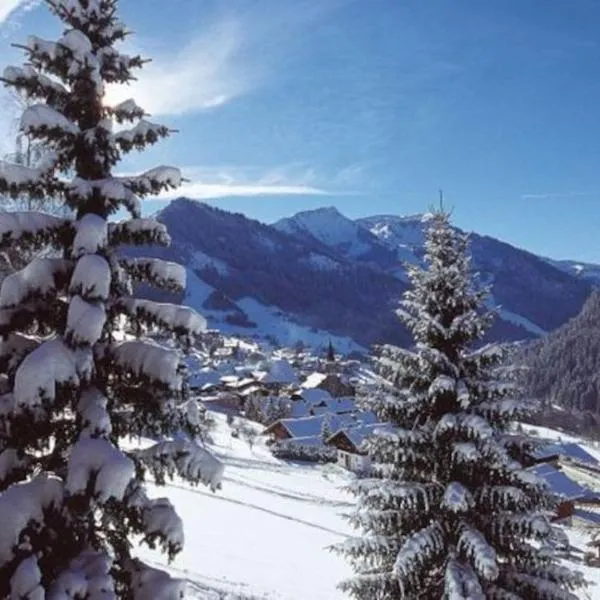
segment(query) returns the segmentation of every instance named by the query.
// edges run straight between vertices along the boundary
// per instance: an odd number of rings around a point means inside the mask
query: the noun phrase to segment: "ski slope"
[[[252,450],[242,439],[233,438],[223,415],[214,413],[217,424],[211,448],[225,464],[225,476],[222,490],[212,493],[206,488],[176,482],[163,488],[150,488],[150,494],[169,497],[185,524],[186,546],[174,562],[168,566],[163,556],[144,547],[139,550],[140,556],[155,566],[167,567],[173,575],[188,580],[187,598],[206,600],[348,600],[335,586],[352,572],[342,558],[328,551],[327,547],[343,540],[351,531],[341,514],[352,510],[352,498],[343,489],[353,476],[335,465],[316,465],[286,462],[273,458],[260,437]],[[579,563],[568,565],[581,571],[592,584],[589,589],[578,594],[581,599],[600,600],[600,569],[586,567]],[[566,529],[572,544],[585,551],[589,535],[581,531]]]
[[[188,597],[206,600],[308,600],[341,600],[345,596],[335,588],[338,582],[351,574],[344,560],[326,549],[330,545],[342,541],[349,532],[349,527],[340,514],[352,508],[351,499],[342,489],[351,476],[345,471],[333,465],[319,466],[289,463],[274,459],[259,438],[252,451],[246,442],[232,437],[223,415],[215,414],[218,424],[212,449],[225,464],[225,476],[222,490],[212,494],[207,488],[178,483],[149,490],[152,495],[169,497],[185,523],[186,547],[169,568],[173,575],[188,580]],[[139,555],[155,566],[165,566],[164,557],[142,546]]]

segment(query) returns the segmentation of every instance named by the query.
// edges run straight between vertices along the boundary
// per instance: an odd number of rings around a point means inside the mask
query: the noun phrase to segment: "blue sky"
[[[127,163],[128,170],[166,163],[181,166],[191,182],[185,192],[224,207],[268,222],[304,209],[333,204],[350,217],[379,213],[412,213],[424,211],[442,188],[459,227],[486,233],[547,256],[600,262],[600,51],[597,29],[600,18],[600,2],[591,0],[203,0],[121,0],[122,17],[136,33],[129,47],[154,59],[133,89],[110,91],[115,100],[132,95],[158,119],[180,130],[176,137]],[[52,38],[59,30],[45,8],[31,8],[27,0],[0,0],[0,63],[19,60],[18,51],[6,50],[9,43],[23,41],[30,32]],[[6,132],[9,111],[5,110],[0,130]]]

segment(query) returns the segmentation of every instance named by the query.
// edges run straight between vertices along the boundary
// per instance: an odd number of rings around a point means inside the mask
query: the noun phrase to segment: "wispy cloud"
[[[308,31],[310,25],[343,4],[345,0],[324,0],[318,3],[305,0],[296,0],[293,4],[265,1],[254,6],[251,11],[228,12],[212,19],[207,26],[188,35],[188,41],[175,50],[164,52],[162,48],[151,47],[143,37],[135,42],[140,45],[126,50],[131,53],[147,54],[153,59],[139,74],[139,79],[127,85],[110,87],[107,91],[107,103],[113,104],[132,97],[152,115],[182,115],[220,106],[255,90],[265,84],[276,71],[277,66],[286,54],[292,52],[303,31]]]
[[[579,198],[597,196],[598,194],[593,192],[575,191],[568,191],[564,192],[557,192],[535,193],[526,193],[521,195],[521,200],[527,201],[532,200],[555,200]]]
[[[39,4],[41,0],[0,0],[0,27],[4,24],[7,19],[19,9],[30,9]]]
[[[3,0],[0,3],[0,25],[8,18],[11,13],[22,5],[26,4],[26,0]]]
[[[134,97],[138,103],[153,115],[180,114],[219,106],[251,90],[261,83],[263,75],[260,67],[240,55],[244,42],[241,24],[231,17],[201,32],[185,46],[173,53],[157,57],[139,73],[139,79],[130,85],[110,87],[107,92],[107,103],[112,104]]]
[[[232,197],[281,196],[300,196],[333,195],[334,192],[318,185],[315,179],[314,171],[307,169],[301,171],[292,166],[286,166],[263,171],[254,167],[219,167],[215,168],[199,167],[188,167],[182,169],[184,175],[189,181],[180,188],[162,195],[161,198],[166,199],[183,196],[201,200]]]

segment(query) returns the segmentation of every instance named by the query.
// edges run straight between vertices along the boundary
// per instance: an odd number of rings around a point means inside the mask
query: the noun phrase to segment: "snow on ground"
[[[352,572],[342,558],[328,551],[327,547],[343,540],[351,531],[341,515],[352,510],[352,498],[342,490],[353,476],[335,465],[315,465],[282,461],[274,459],[260,438],[252,450],[242,439],[232,438],[224,415],[214,413],[217,424],[212,449],[225,464],[225,476],[222,490],[212,494],[207,488],[176,482],[163,488],[150,489],[151,494],[169,497],[185,523],[186,547],[169,568],[173,575],[188,580],[188,597],[203,600],[341,600],[346,598],[335,586]],[[581,599],[600,600],[600,570],[576,561],[567,565],[582,572],[591,585],[589,589],[578,593]],[[579,556],[588,551],[589,531],[565,528],[573,546],[581,550]],[[163,555],[142,547],[139,554],[155,566],[166,566]],[[566,436],[550,429],[535,427],[541,437],[582,442],[578,438]],[[599,450],[584,444],[587,451]]]
[[[218,423],[213,450],[225,464],[225,477],[222,490],[212,493],[206,488],[177,483],[150,491],[160,496],[168,496],[185,523],[186,547],[170,567],[173,575],[189,579],[189,596],[209,600],[220,598],[252,600],[340,600],[345,597],[335,588],[338,582],[352,573],[343,559],[328,551],[327,547],[343,540],[349,534],[349,527],[340,515],[352,509],[351,498],[341,489],[352,477],[339,467],[284,462],[273,458],[261,440],[252,449],[243,441],[232,437],[223,415],[215,414]],[[143,547],[139,553],[155,565],[164,565],[164,557]]]

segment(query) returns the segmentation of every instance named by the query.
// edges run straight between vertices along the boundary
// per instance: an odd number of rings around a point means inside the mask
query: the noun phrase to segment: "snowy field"
[[[260,439],[252,451],[246,442],[232,437],[223,415],[216,414],[217,426],[213,450],[225,464],[225,477],[223,489],[214,494],[204,487],[197,488],[178,483],[150,491],[171,499],[185,523],[186,547],[169,568],[173,575],[188,580],[188,597],[205,600],[339,600],[346,598],[335,586],[352,572],[342,558],[325,550],[328,546],[344,539],[351,531],[341,515],[352,509],[351,498],[342,489],[351,477],[347,472],[333,465],[322,466],[289,463],[273,458]],[[585,551],[589,535],[580,531],[566,530],[574,546]],[[570,564],[583,572],[587,580],[600,582],[600,569],[588,568],[580,564]],[[139,553],[154,565],[165,565],[163,557],[143,547]],[[593,585],[586,591],[579,594],[582,599],[600,600],[600,586]]]
[[[223,416],[217,414],[218,425],[213,450],[225,464],[225,477],[222,490],[212,494],[207,488],[176,484],[155,490],[157,495],[169,497],[185,523],[186,547],[169,568],[174,576],[188,579],[188,597],[205,599],[250,600],[340,600],[345,597],[336,588],[336,584],[351,573],[343,559],[325,549],[329,546],[344,539],[350,530],[340,514],[352,508],[349,498],[341,488],[349,481],[347,472],[335,466],[313,466],[287,463],[273,458],[260,440],[251,451],[246,442],[231,437]],[[162,557],[143,547],[140,554],[155,565],[164,564]]]

